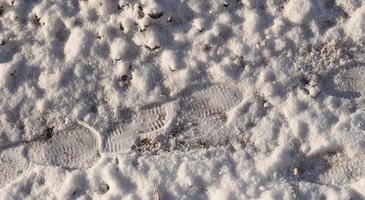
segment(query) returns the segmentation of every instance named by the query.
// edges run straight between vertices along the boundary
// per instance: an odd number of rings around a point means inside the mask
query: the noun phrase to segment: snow
[[[354,40],[360,43],[363,43],[365,40],[365,20],[364,22],[365,14],[365,7],[364,5],[359,8],[356,11],[350,18],[346,25],[347,27],[347,35]]]
[[[165,68],[166,72],[168,70],[174,71],[178,69],[179,68],[181,68],[181,64],[180,63],[179,64],[177,59],[178,59],[174,52],[171,50],[166,50],[161,53],[161,66]]]
[[[304,23],[308,20],[311,15],[311,11],[313,6],[311,0],[290,0],[285,6],[283,13],[286,18],[291,21],[291,22],[300,24]]]
[[[363,76],[365,72],[365,3],[361,0],[208,0],[98,0],[76,1],[40,0],[2,0],[0,7],[0,199],[360,199],[365,198],[365,156],[364,152],[365,114],[365,82]],[[95,137],[97,145],[79,144],[86,138],[78,136],[88,133]],[[92,149],[97,154],[80,158],[83,146]],[[32,159],[31,151],[39,156],[38,160]],[[120,145],[124,151],[119,151],[114,145]],[[87,168],[83,159],[92,164]],[[62,138],[55,142],[52,138]]]
[[[81,59],[85,56],[87,56],[90,43],[87,32],[78,27],[76,27],[71,29],[69,38],[65,44],[65,48],[64,50],[67,62],[75,62],[78,60],[76,59]],[[114,55],[116,54],[111,54]]]
[[[126,39],[117,38],[111,43],[110,48],[111,57],[115,60],[119,61],[120,60],[126,61],[134,58],[135,53],[136,55],[136,50],[135,45],[134,45],[130,42],[124,40]]]

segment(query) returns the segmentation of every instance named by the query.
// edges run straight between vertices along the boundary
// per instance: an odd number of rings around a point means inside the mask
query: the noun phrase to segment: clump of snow
[[[165,51],[161,53],[161,65],[166,68],[172,71],[174,71],[182,67],[180,62],[178,62],[178,59],[175,53],[171,50],[165,50]]]
[[[357,9],[355,13],[351,16],[346,25],[347,26],[345,30],[347,30],[348,36],[355,40],[356,42],[363,43],[365,40],[365,5],[363,5],[363,6]]]
[[[147,93],[151,91],[155,86],[156,82],[155,83],[155,78],[156,78],[152,71],[151,66],[146,66],[146,68],[141,68],[137,70],[132,72],[132,74],[133,78],[131,82],[132,86],[136,88],[136,90],[143,93]]]
[[[128,60],[133,59],[137,52],[137,50],[135,46],[132,42],[129,42],[120,38],[116,39],[115,39],[110,46],[111,56],[114,60]]]
[[[206,20],[203,19],[205,18],[195,18],[193,22],[192,23],[193,26],[199,31],[203,31],[205,29],[206,25]]]
[[[298,24],[306,22],[309,18],[313,7],[312,2],[311,0],[289,0],[287,4],[285,5],[283,13],[285,17],[289,20],[294,23],[298,23]]]
[[[245,19],[243,27],[243,31],[247,34],[246,38],[247,38],[249,42],[255,41],[253,42],[259,42],[262,36],[260,36],[263,29],[264,23],[265,22],[264,15],[261,15],[253,10],[246,10],[244,17]]]
[[[261,171],[261,172],[267,176],[277,171],[286,170],[295,163],[295,161],[288,152],[287,153],[285,149],[276,148],[271,154],[271,155],[264,159],[258,164]]]
[[[91,44],[90,44],[92,41],[87,31],[86,31],[79,27],[75,27],[71,29],[71,31],[70,35],[65,45],[64,50],[67,62],[74,62],[77,60],[81,59],[89,53],[89,48]]]
[[[15,70],[15,66],[16,65],[7,63],[5,64],[0,64],[0,72],[2,75],[0,79],[0,87],[5,88],[7,88],[11,80],[12,72],[13,74]]]

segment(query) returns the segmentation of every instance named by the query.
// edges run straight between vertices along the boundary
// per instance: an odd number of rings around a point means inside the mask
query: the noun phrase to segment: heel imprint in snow
[[[52,136],[48,137],[44,139],[33,142],[27,145],[27,155],[28,159],[32,162],[40,165],[51,166],[59,166],[72,169],[75,168],[86,168],[90,167],[98,157],[98,143],[97,136],[92,131],[85,127],[78,124],[65,129],[65,130],[53,133]]]
[[[1,150],[0,155],[0,188],[9,182],[13,181],[19,176],[25,172],[29,165],[28,164],[27,160],[24,158],[23,153],[23,147],[14,147],[16,148],[11,148],[3,150]]]
[[[99,143],[97,139],[97,135],[90,129],[84,126],[81,123],[55,133],[52,131],[47,131],[44,136],[30,141],[26,141],[0,150],[0,187],[4,186],[8,182],[12,181],[29,169],[32,163],[47,166],[58,166],[70,169],[79,168],[86,168],[90,167],[98,157],[98,151]]]
[[[324,81],[325,91],[331,95],[336,96],[347,98],[355,98],[365,94],[365,65],[361,63],[357,63],[350,66],[343,67],[339,69],[330,72],[328,76]]]
[[[315,183],[323,185],[340,185],[349,184],[353,183],[357,181],[361,178],[365,176],[365,153],[361,151],[351,156],[351,157],[340,151],[330,152],[309,157],[302,162],[300,172],[300,179],[304,181]]]

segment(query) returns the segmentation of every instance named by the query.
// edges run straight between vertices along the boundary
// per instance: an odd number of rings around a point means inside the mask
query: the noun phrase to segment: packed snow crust
[[[152,0],[0,0],[0,199],[360,199],[365,198],[365,72],[365,2],[360,0]],[[99,139],[105,137],[115,124],[124,122],[127,111],[155,102],[166,102],[179,97],[185,89],[206,83],[234,87],[242,92],[242,101],[225,114],[223,129],[214,137],[208,134],[215,131],[214,122],[199,125],[196,137],[207,140],[198,147],[187,145],[167,151],[158,139],[152,135],[153,147],[146,145],[123,152],[100,153],[90,167],[67,167],[33,162],[28,155],[27,145],[32,145],[50,132],[61,132],[77,122],[85,123]],[[209,94],[211,99],[220,94]]]

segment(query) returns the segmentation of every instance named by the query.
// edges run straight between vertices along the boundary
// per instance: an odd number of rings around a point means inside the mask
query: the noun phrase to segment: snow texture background
[[[363,199],[365,194],[365,3],[361,0],[158,0],[0,0],[0,198],[5,199]],[[177,108],[184,107],[186,99],[200,99],[199,95],[181,92],[207,83],[208,89],[196,92],[207,96],[208,111],[222,118],[202,121],[191,131],[175,136],[171,130],[147,136],[122,152],[105,152],[93,149],[119,124],[126,122],[131,114],[143,124],[143,107],[157,101],[159,106],[178,98]],[[240,91],[239,103],[228,110],[221,110],[215,100],[225,90],[208,88],[214,84]],[[195,108],[181,111],[183,124],[194,118]],[[58,144],[68,145],[67,154],[58,154]],[[95,134],[96,139],[86,139],[81,133]],[[80,128],[72,129],[78,121],[89,128]],[[223,104],[233,100],[222,96]],[[187,142],[172,143],[180,137]],[[129,128],[143,129],[138,124]],[[191,137],[197,138],[194,143],[189,143]],[[87,141],[81,145],[73,141]],[[162,115],[170,117],[168,111]],[[120,143],[126,142],[121,136]]]

